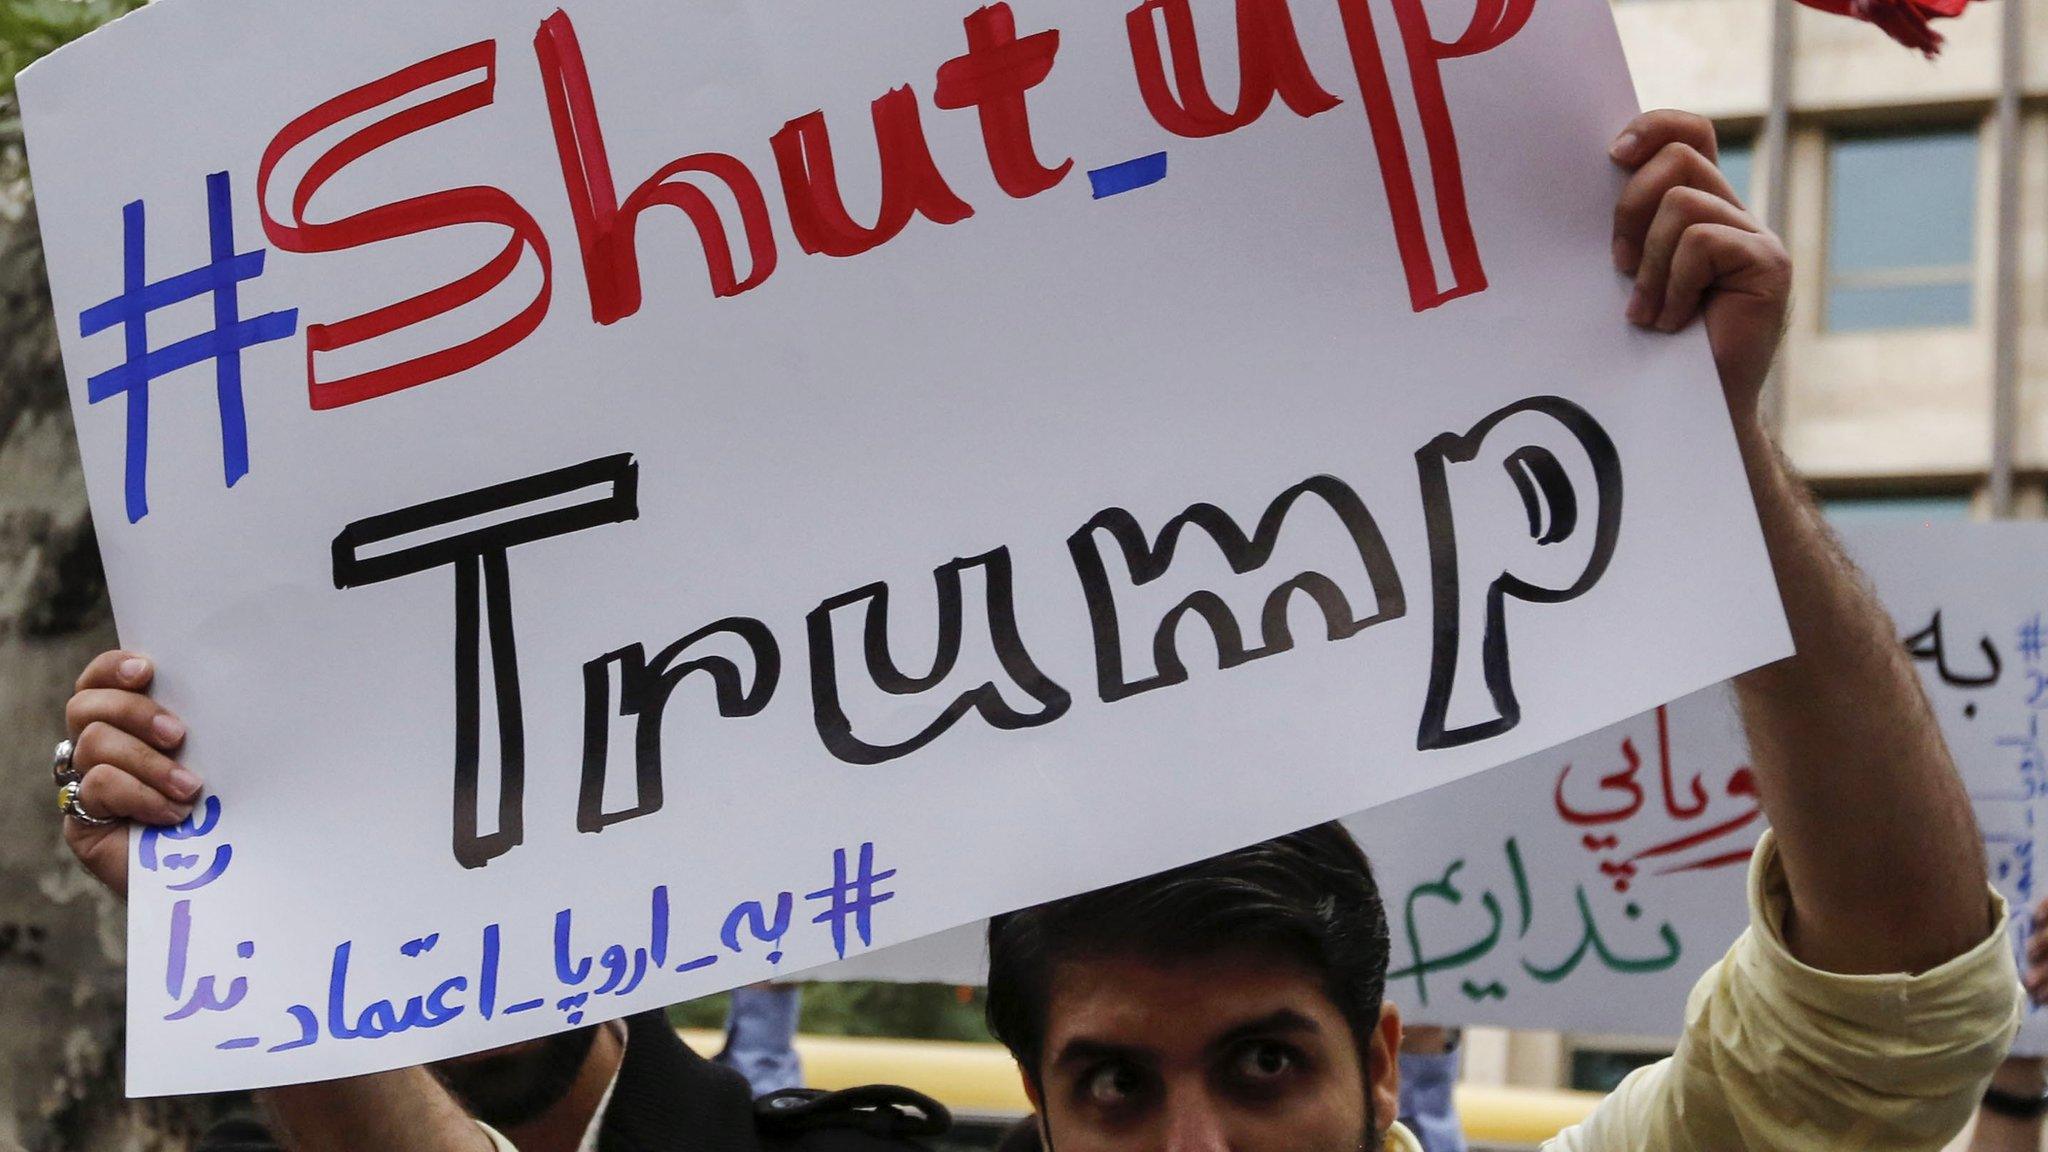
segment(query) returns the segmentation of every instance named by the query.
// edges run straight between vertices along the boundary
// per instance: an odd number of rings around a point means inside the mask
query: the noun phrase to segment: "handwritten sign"
[[[124,642],[153,654],[214,792],[185,827],[139,844],[131,917],[131,1089],[158,1094],[327,1077],[440,1058],[706,993],[1160,868],[1423,789],[1550,745],[1784,653],[1787,642],[1704,340],[1631,330],[1607,246],[1617,174],[1604,149],[1634,109],[1614,29],[1601,0],[1468,6],[1434,0],[1037,0],[995,4],[466,0],[282,6],[262,0],[166,0],[39,64],[21,86],[77,424]]]
[[[1543,753],[1346,819],[1371,856],[1387,902],[1392,945],[1388,992],[1410,1020],[1641,1035],[1673,1034],[1690,987],[1748,924],[1745,885],[1750,851],[1765,826],[1732,690],[1720,685]],[[2043,623],[2048,597],[2035,575],[2048,565],[2048,526],[1956,524],[1862,528],[1843,533],[1852,554],[1877,584],[1915,661],[1974,802],[1994,882],[2010,903],[2013,946],[2024,946],[2029,911],[2047,891],[2035,871],[2048,835],[2048,761],[2041,729],[2048,702]],[[980,982],[986,959],[978,925],[823,968],[817,977]],[[2048,1012],[2032,1008],[2018,1043],[2022,1052],[2048,1053]]]

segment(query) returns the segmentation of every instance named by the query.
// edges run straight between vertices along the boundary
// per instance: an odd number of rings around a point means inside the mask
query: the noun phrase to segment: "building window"
[[[1735,193],[1745,206],[1754,208],[1755,192],[1754,178],[1755,140],[1750,138],[1722,139],[1719,144],[1718,165]]]
[[[1972,321],[1976,208],[1977,138],[1970,129],[1933,132],[1836,135],[1830,139],[1826,327],[1839,331],[1968,325]]]
[[[1854,496],[1829,497],[1822,500],[1822,509],[1828,521],[1836,527],[1851,527],[1865,525],[1927,525],[1937,521],[1966,520],[1970,518],[1972,502],[1967,494],[1913,494],[1908,495]]]

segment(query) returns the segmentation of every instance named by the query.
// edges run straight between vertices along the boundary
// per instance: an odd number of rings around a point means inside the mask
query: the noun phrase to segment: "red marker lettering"
[[[441,287],[342,321],[307,326],[307,375],[312,409],[337,408],[447,377],[484,363],[522,341],[538,327],[550,307],[552,280],[550,253],[540,226],[510,194],[496,187],[472,186],[430,193],[375,207],[331,222],[310,222],[305,216],[311,200],[332,177],[386,145],[493,104],[495,83],[495,43],[485,41],[432,58],[330,99],[289,123],[265,149],[258,175],[258,194],[265,234],[281,250],[298,253],[335,252],[461,225],[496,224],[511,232],[503,251],[483,266]],[[543,280],[533,299],[518,314],[481,335],[401,363],[338,379],[321,380],[317,372],[320,353],[348,348],[438,317],[484,297],[511,277],[529,249],[539,258]],[[318,133],[433,86],[481,70],[478,81],[393,112],[342,139],[314,162],[293,191],[289,224],[270,214],[268,190],[275,168],[286,155]]]
[[[1501,45],[1523,28],[1532,12],[1535,0],[1480,0],[1466,33],[1448,44],[1434,39],[1421,0],[1393,0],[1406,55],[1435,199],[1438,226],[1449,263],[1450,283],[1441,283],[1429,248],[1408,148],[1392,97],[1390,79],[1366,0],[1338,0],[1363,96],[1414,310],[1421,311],[1485,290],[1487,282],[1468,210],[1459,151],[1442,84],[1442,60],[1479,54]]]
[[[1392,0],[1415,99],[1422,157],[1426,157],[1449,279],[1442,276],[1434,258],[1417,188],[1416,163],[1393,97],[1392,82],[1367,0],[1337,0],[1376,152],[1413,309],[1419,312],[1486,289],[1487,282],[1468,208],[1459,149],[1442,82],[1442,61],[1488,52],[1517,34],[1533,13],[1534,0],[1480,0],[1467,30],[1454,42],[1435,39],[1421,0]],[[1191,138],[1233,132],[1261,118],[1277,94],[1298,116],[1313,116],[1336,106],[1338,99],[1319,87],[1302,52],[1285,0],[1238,0],[1236,7],[1240,50],[1240,96],[1236,110],[1223,112],[1208,94],[1188,0],[1146,0],[1128,14],[1127,22],[1140,90],[1155,120],[1169,131]],[[1167,54],[1171,54],[1172,80],[1168,81]],[[1166,48],[1159,41],[1163,24]]]
[[[1302,51],[1286,0],[1237,0],[1240,79],[1238,106],[1227,113],[1217,106],[1207,88],[1189,0],[1147,0],[1127,15],[1127,26],[1141,93],[1155,121],[1175,135],[1197,138],[1226,134],[1247,126],[1262,117],[1277,94],[1298,116],[1311,117],[1336,107],[1341,102],[1318,84]],[[1159,35],[1162,22],[1173,67],[1173,80],[1168,81]]]
[[[578,37],[568,16],[559,10],[543,22],[534,43],[548,101],[554,137],[579,238],[593,319],[607,326],[638,312],[643,302],[636,237],[639,215],[658,203],[679,209],[687,215],[699,236],[714,297],[730,297],[765,283],[777,265],[777,248],[767,208],[759,183],[740,159],[723,153],[700,153],[672,162],[640,185],[621,206],[617,199],[600,121]],[[721,181],[736,199],[749,250],[750,272],[744,281],[737,276],[726,228],[710,196],[680,177],[695,173]]]
[[[990,167],[1001,188],[1013,198],[1028,198],[1056,186],[1074,166],[1071,157],[1052,169],[1040,164],[1032,140],[1026,93],[1049,76],[1061,37],[1057,30],[1042,31],[1018,40],[1013,13],[1007,3],[997,3],[970,14],[964,19],[969,50],[939,67],[933,103],[942,110],[977,107]]]
[[[873,102],[872,115],[881,169],[881,199],[877,222],[870,228],[858,224],[849,217],[839,190],[828,128],[823,113],[816,110],[789,122],[771,139],[793,229],[800,246],[808,253],[842,257],[859,255],[893,239],[919,214],[939,224],[953,224],[973,215],[973,208],[954,194],[936,167],[923,132],[916,94],[906,86],[891,91]]]

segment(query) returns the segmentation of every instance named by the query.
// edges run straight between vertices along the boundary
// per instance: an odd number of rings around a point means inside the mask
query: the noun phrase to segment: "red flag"
[[[1894,40],[1931,58],[1938,54],[1944,38],[1931,27],[1931,19],[1957,17],[1963,10],[1968,0],[1799,0],[1810,7],[1834,14],[1850,16],[1876,25]]]

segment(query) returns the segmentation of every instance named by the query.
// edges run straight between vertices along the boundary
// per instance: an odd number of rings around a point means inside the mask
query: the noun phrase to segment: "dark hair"
[[[1038,1075],[1046,1032],[1050,986],[1055,966],[1064,959],[1105,954],[1180,956],[1247,947],[1271,948],[1291,954],[1322,975],[1326,992],[1350,1026],[1363,1063],[1380,1010],[1389,958],[1388,930],[1383,904],[1366,856],[1342,825],[1331,822],[1152,876],[995,917],[988,928],[989,971],[986,1010],[989,1028],[1034,1079]]]

